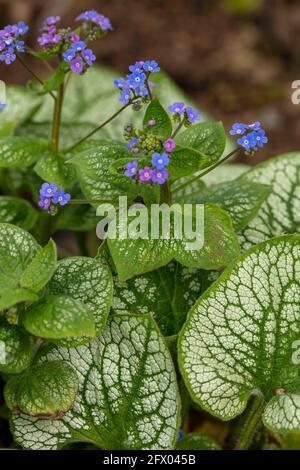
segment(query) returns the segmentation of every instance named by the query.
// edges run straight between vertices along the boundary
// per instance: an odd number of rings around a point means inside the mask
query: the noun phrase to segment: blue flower
[[[77,52],[81,52],[82,51],[87,47],[84,41],[78,41],[73,43],[71,48],[75,51]]]
[[[76,51],[73,49],[69,49],[65,51],[63,55],[63,58],[65,62],[70,62],[74,59],[76,55]]]
[[[201,117],[199,113],[196,110],[189,106],[189,107],[186,108],[186,113],[188,121],[192,124],[201,119]]]
[[[54,204],[58,204],[62,206],[67,204],[71,198],[70,194],[66,193],[65,192],[63,189],[61,189],[53,195],[53,202]]]
[[[76,21],[89,21],[95,24],[101,28],[104,31],[112,30],[113,29],[110,21],[108,18],[94,10],[89,10],[82,13],[76,17]]]
[[[164,169],[167,164],[168,166],[169,161],[170,161],[168,156],[165,152],[161,154],[160,154],[156,152],[152,154],[152,165],[158,169],[159,170],[160,170]]]
[[[52,201],[51,202],[51,198],[42,197],[41,195],[40,201],[39,199],[38,205],[44,209],[47,210],[49,209]]]
[[[25,52],[25,45],[24,41],[21,41],[17,40],[15,44],[16,50],[19,52]]]
[[[264,130],[261,130],[257,131],[253,131],[252,133],[248,134],[248,138],[249,137],[255,141],[257,147],[261,148],[268,142],[268,138],[265,136],[265,132]]]
[[[22,20],[15,25],[15,36],[18,36],[26,34],[28,32],[29,28]]]
[[[138,61],[136,62],[135,63],[135,64],[129,66],[129,71],[132,72],[143,72],[144,68],[144,61]]]
[[[126,147],[130,149],[134,146],[139,142],[139,139],[136,137],[132,138],[126,145]]]
[[[128,104],[130,102],[131,98],[131,93],[129,89],[126,89],[122,91],[120,95],[119,101],[124,104]]]
[[[137,160],[133,160],[135,161],[129,162],[125,165],[125,169],[126,169],[125,173],[124,173],[126,177],[130,177],[134,176],[137,172],[138,163]]]
[[[57,191],[57,187],[56,183],[50,183],[52,184],[47,183],[43,183],[40,189],[40,196],[44,197],[49,198],[53,197],[56,193]]]
[[[139,87],[135,89],[135,92],[137,96],[143,97],[147,97],[149,95],[148,90],[144,85],[143,87]]]
[[[181,442],[183,440],[184,434],[183,430],[180,428],[178,432],[178,441]]]
[[[252,132],[248,134],[241,137],[242,138],[237,139],[237,144],[240,145],[248,152],[256,147],[256,139],[254,133],[255,132]]]
[[[146,79],[146,75],[144,73],[140,72],[133,72],[132,74],[128,75],[128,80],[130,87],[132,87],[134,89],[140,87],[143,85]]]
[[[49,212],[54,213],[56,204],[62,206],[68,203],[71,198],[70,194],[66,193],[63,189],[57,190],[57,186],[56,183],[43,183],[40,189],[40,199],[38,203],[40,207],[41,207]]]
[[[125,79],[121,77],[119,78],[115,80],[114,79],[114,84],[115,88],[121,89],[128,88],[128,83],[126,79],[125,81]]]
[[[168,170],[164,169],[156,169],[153,171],[152,178],[152,182],[160,184],[163,184],[168,178],[169,174]]]
[[[9,65],[16,60],[16,56],[14,52],[14,50],[12,47],[7,49],[0,55],[0,61],[4,61],[6,65]]]
[[[175,113],[181,115],[185,112],[185,104],[182,102],[176,102],[174,103],[168,107],[168,110],[173,113]]]
[[[154,60],[144,61],[143,67],[144,71],[151,73],[155,73],[160,71],[160,67],[159,67],[157,62]]]
[[[89,67],[92,63],[96,60],[96,56],[94,55],[92,50],[90,49],[86,49],[82,51],[82,56]]]
[[[253,123],[248,125],[247,128],[251,130],[256,131],[260,130],[261,126],[261,123],[258,121],[257,121]]]
[[[229,131],[230,135],[243,135],[246,131],[248,127],[246,124],[242,123],[236,123],[232,125],[232,129]]]

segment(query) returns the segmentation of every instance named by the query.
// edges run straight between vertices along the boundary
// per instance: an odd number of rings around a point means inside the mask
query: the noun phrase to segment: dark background
[[[50,0],[0,0],[0,10],[1,26],[23,19],[30,27],[30,32],[27,36],[31,46],[36,46],[36,39],[45,16],[60,15],[62,19],[61,25],[72,25],[74,17],[81,11],[94,8],[110,18],[115,30],[101,41],[92,45],[98,61],[126,73],[128,65],[137,60],[151,58],[156,59],[164,70],[194,99],[200,109],[207,111],[217,119],[223,120],[227,131],[233,122],[261,120],[270,140],[268,146],[251,159],[247,158],[247,163],[255,163],[275,155],[300,148],[300,107],[291,103],[291,83],[300,78],[300,0]],[[8,66],[0,65],[0,78],[8,83],[25,83],[28,77],[18,63]],[[33,68],[40,67],[35,59],[30,59]]]

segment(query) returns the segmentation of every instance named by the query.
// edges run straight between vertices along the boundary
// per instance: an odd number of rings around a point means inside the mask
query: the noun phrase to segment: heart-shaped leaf
[[[33,163],[46,151],[48,146],[48,142],[27,137],[7,137],[0,140],[0,168],[24,168],[29,166]]]
[[[55,273],[47,287],[47,293],[51,295],[65,295],[79,301],[84,304],[93,315],[97,333],[98,335],[105,325],[111,306],[112,301],[113,283],[111,273],[108,267],[101,260],[85,257],[68,257],[58,262],[57,268]]]
[[[73,166],[66,164],[66,161],[62,155],[58,155],[54,153],[49,150],[49,151],[43,153],[42,157],[38,161],[34,166],[34,170],[41,179],[49,183],[56,182],[57,185],[65,188],[69,187],[75,179],[75,171]]]
[[[29,366],[32,358],[32,349],[30,340],[27,334],[21,330],[16,326],[10,325],[2,319],[0,323],[0,371],[9,374],[19,373]]]
[[[224,152],[226,141],[226,136],[222,122],[204,122],[195,125],[187,129],[176,137],[176,142],[182,146],[192,148],[207,156],[207,167],[218,161]]]
[[[258,243],[267,239],[286,233],[300,232],[300,195],[299,191],[300,169],[300,153],[292,152],[274,158],[258,165],[241,176],[241,181],[251,181],[269,185],[273,188],[268,197],[262,205],[257,215],[242,232],[241,239],[243,251]]]
[[[235,257],[239,254],[239,248],[237,240],[232,227],[232,223],[228,214],[216,206],[208,205],[204,209],[204,218],[202,222],[204,223],[203,237],[201,239],[201,226],[198,230],[196,245],[191,246],[184,233],[181,239],[176,239],[174,235],[170,232],[169,239],[161,237],[157,239],[131,238],[123,239],[117,237],[114,239],[108,238],[108,246],[119,275],[120,280],[126,280],[136,275],[151,271],[165,265],[173,259],[178,260],[182,265],[210,270],[219,269],[225,266]],[[171,232],[174,224],[175,217],[178,208],[176,207],[173,213],[174,219],[172,219],[172,212],[170,219]],[[149,225],[147,229],[148,236],[151,238],[151,227],[150,221],[151,217],[148,217],[149,221]],[[199,247],[198,242],[204,241],[204,245]],[[128,226],[133,221],[128,217]],[[191,218],[194,220],[194,213]]]
[[[4,395],[7,406],[14,412],[27,414],[31,416],[36,416],[54,419],[63,416],[73,405],[78,389],[78,377],[73,367],[66,362],[57,360],[41,364],[34,365],[21,375],[11,378],[5,386]]]
[[[203,182],[197,180],[189,186],[181,190],[174,194],[175,198],[174,200],[183,203],[201,203],[205,204],[209,203],[217,205],[228,212],[232,219],[235,230],[238,231],[245,227],[256,215],[260,207],[267,197],[270,192],[270,187],[262,184],[248,181],[242,181],[238,180],[219,184],[210,188],[204,189]]]
[[[7,196],[0,196],[0,219],[1,223],[8,223],[19,226],[26,230],[30,230],[35,224],[38,215],[37,211],[33,208],[31,204],[23,199],[15,197]]]
[[[39,363],[56,360],[65,360],[77,371],[79,379],[79,390],[72,409],[62,418],[54,421],[37,419],[23,415],[12,415],[11,426],[16,442],[26,449],[58,449],[73,441],[88,441],[107,449],[170,449],[175,445],[178,431],[179,403],[176,376],[169,352],[153,320],[146,316],[115,315],[101,335],[89,344],[72,349],[54,347],[39,357]]]
[[[79,153],[68,162],[75,165],[81,188],[84,194],[88,199],[92,198],[97,199],[106,199],[110,200],[122,195],[137,194],[137,185],[133,183],[130,179],[121,174],[116,175],[111,172],[111,166],[117,159],[126,158],[130,159],[131,155],[125,145],[117,142],[107,141],[94,141],[92,144],[88,142],[86,145],[88,149]]]
[[[25,269],[22,274],[20,279],[20,283],[21,287],[29,289],[35,292],[38,292],[45,286],[52,276],[56,268],[57,255],[56,244],[51,239],[46,246],[42,248],[37,255]]]
[[[28,300],[33,297],[36,297],[34,293],[25,289],[20,289],[20,280],[23,273],[37,255],[41,248],[30,234],[24,230],[16,226],[4,223],[0,225],[0,308],[3,309],[19,302]],[[9,298],[8,304],[6,305],[5,299]],[[15,302],[12,302],[15,295]]]
[[[193,399],[205,409],[224,420],[229,420],[242,413],[246,406],[251,393],[257,390],[262,393],[267,404],[264,414],[264,420],[266,425],[278,431],[300,429],[299,361],[294,361],[295,346],[299,345],[300,331],[300,307],[299,296],[300,274],[300,238],[297,234],[275,238],[255,246],[235,261],[203,295],[192,309],[180,335],[179,344],[179,360],[181,370]]]
[[[200,169],[206,167],[209,160],[209,157],[194,149],[177,145],[170,155],[170,163],[168,167],[170,172],[170,176],[172,180],[178,179],[192,174],[196,172]]]
[[[83,335],[92,337],[95,336],[95,327],[92,313],[88,307],[79,301],[67,296],[58,295],[56,296],[48,296],[42,299],[37,303],[30,307],[22,314],[21,318],[22,324],[28,332],[35,336],[54,340],[67,338],[80,337]]]
[[[151,101],[146,110],[143,122],[144,125],[147,125],[150,120],[155,120],[155,124],[151,128],[151,133],[156,134],[166,139],[171,136],[172,130],[172,124],[169,116],[158,100],[157,97]]]
[[[113,301],[113,311],[119,314],[149,314],[155,319],[164,336],[171,336],[177,334],[181,328],[186,318],[187,313],[201,293],[204,292],[210,281],[210,272],[193,268],[182,267],[179,263],[172,262],[166,266],[156,270],[123,282],[115,279],[115,285]]]

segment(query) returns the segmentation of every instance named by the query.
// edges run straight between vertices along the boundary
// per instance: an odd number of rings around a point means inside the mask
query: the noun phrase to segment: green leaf
[[[54,153],[49,150],[47,150],[37,162],[34,167],[34,170],[39,177],[43,180],[47,182],[51,183],[55,181],[57,185],[66,188],[70,186],[74,181],[75,179],[75,172],[73,167],[67,163],[63,156]]]
[[[164,267],[123,282],[115,278],[115,287],[112,307],[114,312],[120,314],[149,314],[155,319],[160,329],[164,336],[171,336],[177,334],[181,328],[186,318],[187,313],[201,293],[205,291],[206,287],[209,283],[210,273],[207,271],[184,267],[177,263],[173,262]]]
[[[29,300],[37,297],[34,293],[25,289],[20,289],[20,280],[23,272],[37,255],[41,249],[32,236],[24,230],[16,226],[4,223],[0,225],[0,308],[6,308],[6,304],[5,299],[9,299],[7,307],[11,306],[14,298],[16,303],[23,301]]]
[[[202,122],[187,129],[176,137],[176,142],[181,145],[192,148],[207,156],[208,158],[207,167],[217,162],[224,152],[226,141],[226,136],[222,122]]]
[[[41,140],[38,140],[27,137],[8,137],[0,140],[0,168],[18,168],[16,167],[24,168],[29,166],[35,162],[47,149],[48,143]]]
[[[17,288],[19,287],[14,288],[8,287],[10,288],[4,288],[0,289],[0,310],[7,309],[19,303],[25,302],[29,302],[29,303],[37,301],[39,299],[38,295],[24,288]]]
[[[29,289],[35,292],[39,292],[47,283],[55,272],[57,259],[57,252],[55,243],[51,239],[46,246],[40,250],[36,257],[30,263],[23,272],[20,279],[20,283],[21,287]]]
[[[207,189],[203,189],[203,182],[198,180],[174,194],[175,198],[174,200],[183,203],[194,203],[192,204],[208,203],[215,204],[228,212],[232,218],[234,229],[238,231],[245,227],[256,215],[260,207],[267,197],[270,192],[270,186],[252,182],[238,180],[219,184]]]
[[[216,206],[210,205],[204,206],[204,241],[199,230],[197,237],[201,238],[204,243],[203,247],[199,249],[199,244],[192,247],[183,232],[181,239],[176,239],[172,233],[172,229],[174,229],[174,219],[176,213],[182,214],[182,210],[181,206],[175,206],[175,210],[171,214],[170,221],[171,231],[168,239],[161,236],[157,239],[151,239],[151,218],[148,213],[149,224],[148,229],[148,233],[149,239],[139,238],[132,238],[122,239],[119,237],[107,239],[110,252],[118,272],[119,280],[126,280],[136,275],[151,271],[165,265],[173,259],[178,261],[185,266],[187,266],[209,270],[220,269],[227,265],[231,260],[239,254],[239,248],[237,240],[232,227],[232,223],[228,214]],[[132,218],[128,217],[128,225],[135,221],[135,217]],[[192,222],[194,226],[195,218],[193,213]]]
[[[14,225],[17,225],[26,230],[30,230],[35,224],[38,216],[38,212],[34,209],[30,203],[23,199],[15,197],[7,196],[0,196],[0,219],[1,223],[10,223]]]
[[[20,376],[14,377],[9,380],[5,386],[4,391],[4,395],[7,406],[15,413],[23,413],[30,416],[55,419],[62,417],[73,405],[78,389],[79,382],[76,372],[72,366],[66,362],[59,360],[38,364],[33,366]]]
[[[275,238],[255,246],[236,260],[202,296],[191,310],[179,338],[179,362],[184,379],[193,399],[206,410],[224,420],[230,420],[243,412],[250,396],[254,391],[262,393],[267,404],[263,418],[266,425],[281,432],[300,429],[300,417],[299,360],[295,360],[294,354],[300,337],[300,307],[299,296],[300,274],[300,238],[297,234]]]
[[[17,127],[17,122],[15,121],[6,121],[8,122],[0,123],[0,138],[9,137],[13,136],[15,131],[16,125]]]
[[[287,154],[281,155],[256,166],[240,177],[240,181],[250,181],[270,185],[272,189],[268,197],[262,205],[257,215],[242,232],[241,237],[242,249],[246,250],[256,244],[270,238],[278,236],[282,234],[300,232],[300,197],[299,190],[300,168],[300,152],[293,152]]]
[[[157,98],[154,98],[147,107],[143,122],[144,125],[147,125],[150,120],[154,119],[156,122],[154,126],[151,126],[151,133],[158,135],[163,138],[166,139],[171,136],[172,132],[172,123],[168,114],[162,106]]]
[[[110,268],[100,260],[86,257],[68,257],[58,262],[57,268],[55,273],[47,287],[47,293],[53,295],[65,295],[73,298],[74,300],[79,301],[93,314],[97,335],[101,332],[106,323],[111,306],[113,289],[113,283]]]
[[[186,147],[180,147],[178,144],[173,151],[170,157],[170,163],[168,167],[170,174],[171,179],[174,180],[186,176],[190,175],[196,172],[200,169],[206,167],[209,160],[207,156],[194,149]]]
[[[125,144],[109,141],[100,140],[102,141],[95,141],[91,144],[86,144],[91,147],[84,151],[78,153],[76,156],[69,160],[69,164],[75,164],[81,188],[86,198],[106,199],[110,200],[121,195],[136,194],[138,185],[131,181],[122,174],[118,175],[112,174],[111,170],[111,166],[117,159],[131,157]]]
[[[17,327],[10,325],[3,320],[0,322],[0,371],[9,374],[19,373],[29,366],[32,358],[32,352],[31,343],[28,335]]]
[[[60,147],[63,149],[69,147],[95,129],[96,124],[92,122],[66,123],[62,122],[60,128]],[[51,139],[52,123],[51,121],[37,122],[30,121],[23,124],[17,128],[15,135],[25,137],[29,135],[36,138],[40,139],[49,140]],[[109,137],[108,133],[103,129],[101,133],[102,137]],[[95,139],[98,133],[94,133],[93,138]]]
[[[100,218],[96,216],[96,209],[92,206],[85,204],[80,205],[70,205],[62,206],[57,214],[53,220],[52,228],[54,232],[58,230],[86,231],[94,230]]]
[[[23,325],[28,332],[35,336],[50,339],[61,339],[71,337],[80,337],[83,335],[91,337],[95,336],[95,327],[92,313],[88,307],[81,302],[70,297],[61,295],[56,296],[51,295],[42,299],[37,303],[30,307],[22,314],[21,319]]]
[[[239,177],[244,173],[251,168],[249,165],[238,163],[227,163],[221,165],[217,167],[202,178],[202,181],[209,187],[218,184],[234,180]]]
[[[182,441],[178,442],[176,448],[179,450],[221,450],[218,444],[210,437],[198,432],[192,432],[190,433],[185,433],[183,437]]]
[[[153,320],[145,316],[115,315],[101,335],[89,344],[72,349],[54,347],[40,357],[39,362],[58,360],[65,360],[77,371],[79,379],[79,390],[73,408],[61,419],[53,421],[37,419],[23,415],[11,415],[11,428],[17,443],[26,449],[59,449],[71,442],[81,441],[94,443],[105,449],[171,449],[177,440],[179,412],[179,399],[176,380],[176,376],[169,352],[161,335]]]
[[[60,70],[56,70],[50,77],[45,80],[44,81],[44,90],[48,92],[54,90],[56,90],[64,81],[65,77],[65,73],[64,71],[59,69]]]
[[[5,109],[0,113],[0,123],[3,123],[15,121],[16,123],[20,123],[25,121],[31,117],[35,115],[41,104],[41,99],[38,97],[33,97],[25,88],[16,86],[6,86],[6,97],[7,105]]]

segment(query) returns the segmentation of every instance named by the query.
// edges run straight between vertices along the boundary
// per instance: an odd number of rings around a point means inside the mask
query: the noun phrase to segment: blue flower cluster
[[[174,114],[173,118],[175,122],[179,122],[177,123],[183,122],[183,124],[188,125],[193,124],[197,121],[201,119],[200,115],[195,109],[190,106],[184,106],[186,105],[182,102],[176,102],[171,105],[168,108],[169,111]]]
[[[65,51],[63,55],[64,61],[70,63],[70,68],[72,72],[81,74],[96,60],[96,56],[94,55],[92,50],[87,47],[84,41],[80,40],[76,40],[75,42],[72,42],[71,47]]]
[[[245,149],[247,153],[252,153],[262,147],[268,142],[268,138],[266,137],[265,132],[261,127],[261,122],[257,121],[249,125],[242,123],[237,123],[233,124],[232,128],[229,133],[233,135],[241,136],[236,140],[237,144],[241,146]]]
[[[94,10],[89,10],[82,13],[76,17],[76,21],[83,21],[83,25],[84,29],[88,29],[91,25],[95,25],[100,28],[104,31],[112,30],[113,29],[110,21],[108,18]]]
[[[24,41],[20,40],[19,37],[24,35],[28,30],[28,26],[23,22],[21,21],[16,24],[10,25],[5,26],[4,29],[0,30],[0,61],[4,62],[8,65],[16,60],[16,53],[18,52],[22,53],[25,52],[25,46]]]
[[[66,193],[63,189],[58,190],[56,183],[43,183],[40,189],[40,195],[39,206],[48,212],[53,213],[55,212],[55,205],[63,206],[67,204],[71,198],[70,194]]]
[[[119,78],[114,81],[114,85],[116,88],[121,90],[119,101],[124,104],[128,104],[133,98],[140,97],[146,99],[149,97],[149,90],[154,84],[148,81],[148,79],[150,74],[159,72],[160,68],[155,60],[149,60],[147,61],[139,61],[129,67],[130,74],[128,74],[126,78]]]

